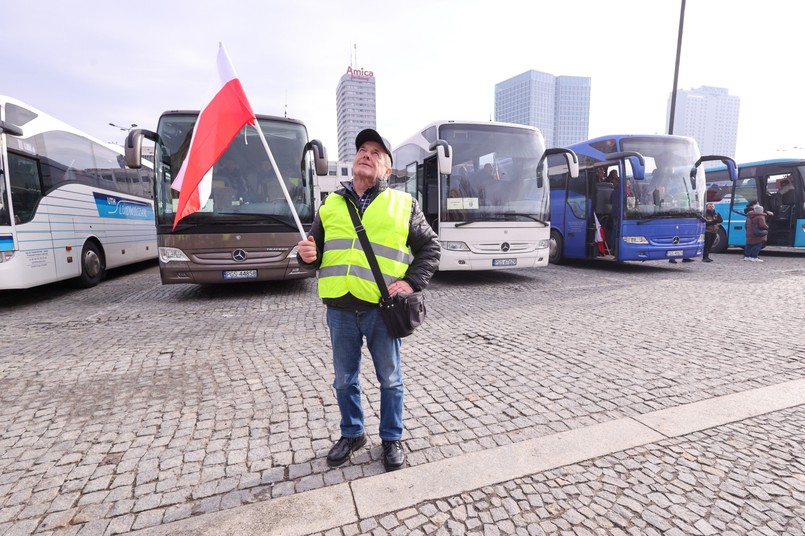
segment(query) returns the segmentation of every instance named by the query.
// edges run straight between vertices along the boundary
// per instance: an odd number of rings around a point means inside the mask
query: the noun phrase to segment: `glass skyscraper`
[[[565,146],[588,139],[591,79],[587,77],[557,76],[533,70],[530,70],[495,85],[495,120],[500,121],[534,126],[542,132],[547,146]]]

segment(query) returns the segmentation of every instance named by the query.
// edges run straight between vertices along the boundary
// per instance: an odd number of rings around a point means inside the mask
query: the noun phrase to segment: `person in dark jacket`
[[[759,256],[760,251],[767,239],[768,229],[764,208],[760,205],[755,205],[752,212],[747,215],[745,228],[746,236],[746,243],[744,261],[764,262]]]
[[[407,193],[388,188],[387,179],[391,172],[392,156],[390,144],[373,129],[365,129],[357,135],[352,181],[342,183],[343,187],[328,196],[316,215],[307,240],[298,242],[298,259],[301,266],[317,270],[319,294],[327,308],[326,316],[331,338],[335,377],[333,385],[341,414],[341,436],[326,456],[328,465],[335,468],[347,461],[353,452],[365,445],[364,415],[361,402],[360,371],[361,351],[365,337],[380,386],[380,419],[379,432],[383,450],[382,461],[387,471],[401,468],[406,460],[402,443],[403,425],[403,385],[400,356],[401,339],[390,337],[379,310],[380,292],[360,243],[345,203],[354,203],[387,283],[390,295],[424,290],[438,266],[441,250],[436,234],[427,222],[416,200]]]
[[[713,245],[723,219],[721,215],[716,211],[713,203],[707,203],[706,207],[705,216],[706,227],[705,228],[705,235],[703,255],[702,261],[708,263],[713,261],[710,257],[710,252]]]

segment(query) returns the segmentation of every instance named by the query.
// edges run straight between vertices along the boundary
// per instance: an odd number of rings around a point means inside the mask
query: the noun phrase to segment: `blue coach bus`
[[[735,163],[731,158],[719,156],[701,156],[697,144],[692,138],[667,135],[613,135],[593,139],[567,147],[579,156],[579,173],[577,178],[569,177],[564,161],[554,158],[549,158],[549,173],[551,193],[551,227],[550,262],[560,264],[566,259],[585,259],[604,258],[619,262],[694,258],[702,254],[704,242],[705,174],[702,163],[706,161],[721,161],[735,177]]]
[[[766,246],[805,248],[805,159],[773,159],[739,164],[737,180],[731,180],[727,167],[707,169],[707,187],[706,200],[714,204],[724,221],[712,248],[712,252],[723,252],[729,247],[745,247],[745,208],[749,202],[756,201],[772,214],[767,219],[769,230]]]

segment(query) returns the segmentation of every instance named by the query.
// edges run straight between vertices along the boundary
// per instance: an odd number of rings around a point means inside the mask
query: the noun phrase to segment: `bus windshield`
[[[441,200],[441,220],[450,222],[473,221],[548,221],[548,203],[546,188],[537,186],[537,166],[545,148],[540,134],[536,130],[515,129],[492,125],[448,125],[442,125],[438,137],[451,145],[453,153],[451,175],[442,177]]]
[[[290,208],[258,134],[252,126],[246,126],[231,143],[227,150],[212,169],[212,186],[210,199],[202,209],[183,218],[178,224],[183,228],[211,224],[264,225],[296,228]],[[301,222],[311,223],[314,215],[313,176],[315,165],[305,160],[313,158],[305,150],[307,135],[304,124],[287,120],[258,117],[258,122],[267,140]],[[156,148],[156,217],[158,226],[173,226],[179,193],[170,186],[179,171],[188,149],[197,115],[193,113],[171,113],[162,115],[158,128],[160,142]]]
[[[702,180],[692,180],[691,175],[695,165],[700,156],[696,143],[690,139],[648,138],[627,138],[622,141],[622,151],[641,153],[645,162],[645,179],[636,181],[633,176],[627,175],[624,187],[625,202],[624,219],[641,219],[663,217],[703,216],[706,184],[704,178],[704,171],[701,165],[695,175]]]

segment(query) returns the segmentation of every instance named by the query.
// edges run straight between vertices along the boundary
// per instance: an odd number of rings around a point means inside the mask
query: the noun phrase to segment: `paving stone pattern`
[[[112,535],[382,473],[378,428],[379,394],[369,358],[362,374],[370,444],[339,469],[327,468],[325,454],[338,435],[339,415],[331,385],[329,338],[313,280],[219,287],[161,286],[155,266],[117,271],[99,287],[78,291],[65,284],[0,294],[0,535],[33,534]],[[805,377],[805,259],[800,255],[764,254],[766,264],[742,263],[740,254],[717,255],[712,264],[636,264],[584,263],[524,271],[438,274],[427,293],[428,318],[424,327],[403,342],[406,447],[412,465]],[[785,512],[803,515],[786,500],[802,496],[802,486],[778,470],[765,469],[761,454],[793,456],[791,443],[777,444],[776,427],[789,430],[788,423],[756,419],[727,430],[739,445],[758,443],[757,450],[732,449],[723,428],[540,475],[388,515],[333,534],[445,530],[448,522],[465,523],[464,531],[491,534],[533,530],[601,533],[604,521],[571,522],[597,512],[627,534],[642,529],[674,534],[679,519],[706,535],[710,524],[718,534],[748,519],[760,534],[787,534],[798,526]],[[695,507],[695,498],[717,496],[734,474],[757,480],[756,491],[724,504]],[[629,524],[623,527],[597,511],[609,501]],[[667,515],[682,497],[693,514]],[[720,483],[704,478],[712,467],[727,474]],[[778,414],[802,425],[802,409]],[[735,453],[735,458],[715,459],[711,452]],[[417,521],[432,514],[445,523]],[[774,488],[767,475],[786,481]]]
[[[334,529],[316,536],[387,535],[523,535],[686,536],[805,535],[805,410],[797,408],[614,454],[590,461],[424,503]]]

